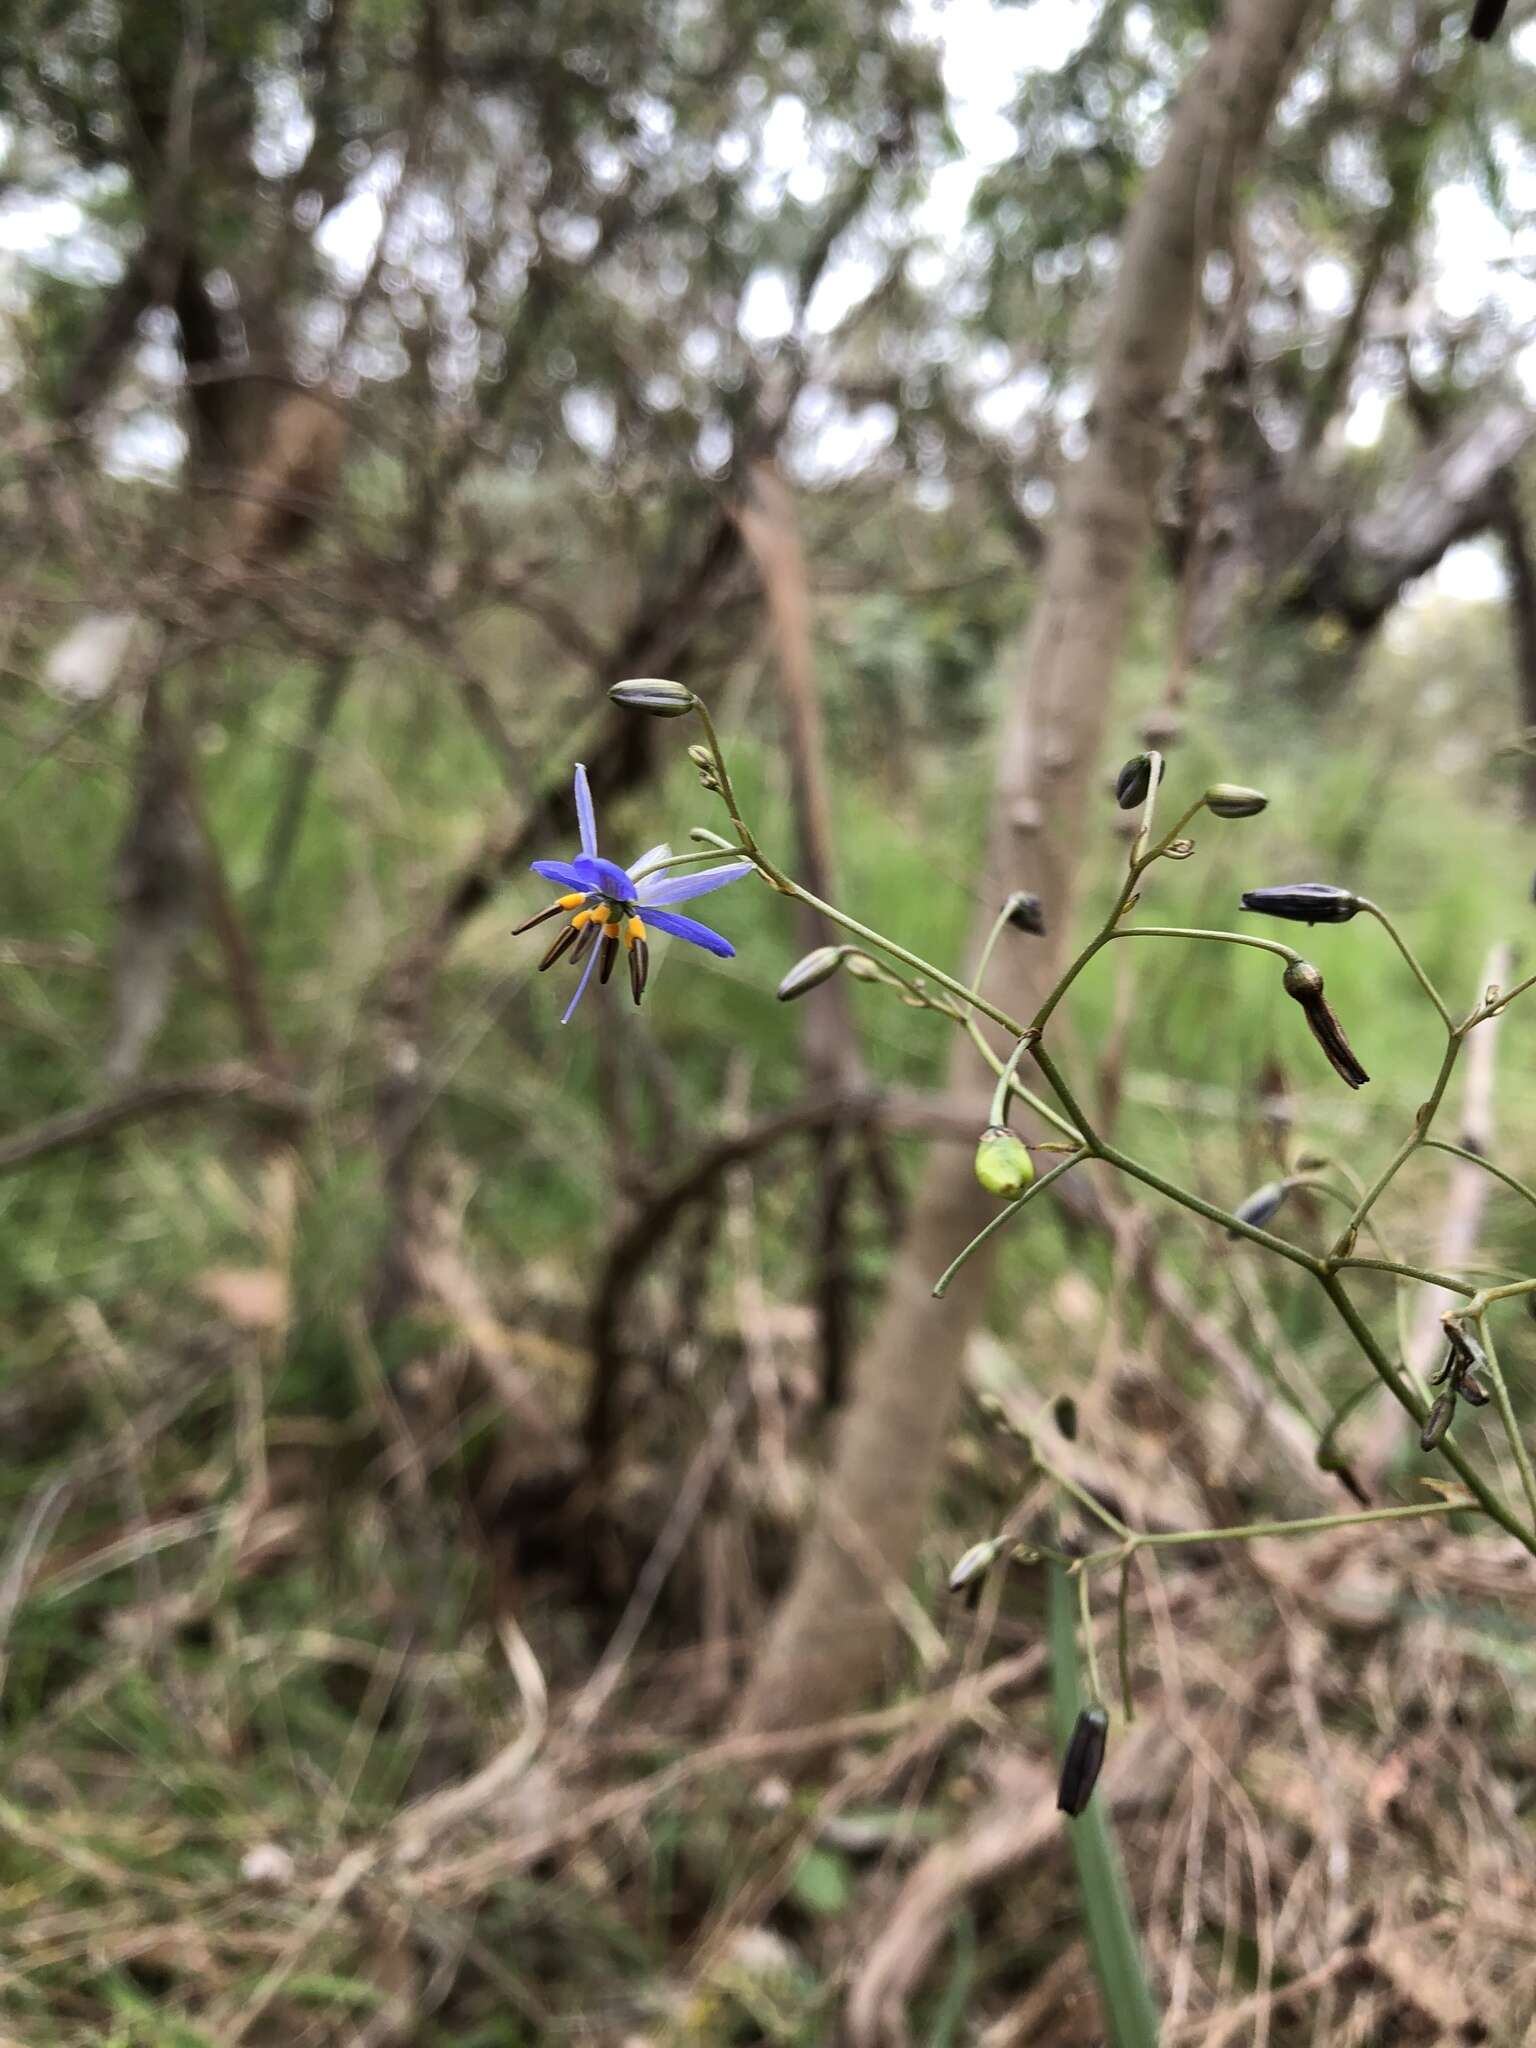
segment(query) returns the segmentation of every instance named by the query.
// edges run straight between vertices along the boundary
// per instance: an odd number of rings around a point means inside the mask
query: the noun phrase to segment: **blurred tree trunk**
[[[1027,884],[1043,896],[1051,937],[1044,942],[1012,937],[1000,951],[989,990],[1012,1014],[1030,1016],[1058,975],[1066,948],[1085,820],[1100,813],[1098,774],[1126,621],[1152,530],[1154,495],[1165,456],[1165,409],[1180,383],[1204,261],[1222,233],[1238,164],[1261,142],[1289,64],[1301,39],[1311,0],[1234,0],[1179,102],[1162,160],[1146,181],[1127,227],[1119,273],[1097,350],[1093,440],[1083,460],[1067,472],[1033,620],[1019,655],[999,746],[987,869],[994,894],[979,909],[983,931],[1008,888]],[[853,1392],[794,1584],[780,1609],[746,1690],[738,1719],[748,1731],[810,1725],[839,1713],[879,1675],[890,1630],[889,1588],[908,1574],[944,1444],[969,1334],[983,1311],[990,1262],[974,1258],[940,1304],[929,1294],[935,1276],[996,1209],[975,1183],[968,1150],[945,1148],[929,1161],[878,1319],[856,1363]],[[961,1042],[953,1060],[952,1085],[980,1093],[975,1055]]]
[[[1528,522],[1522,505],[1518,474],[1513,467],[1502,472],[1498,482],[1496,523],[1502,540],[1509,585],[1509,610],[1517,680],[1517,715],[1522,729],[1536,733],[1536,570]],[[1536,755],[1527,752],[1521,760],[1521,804],[1525,819],[1536,822]]]

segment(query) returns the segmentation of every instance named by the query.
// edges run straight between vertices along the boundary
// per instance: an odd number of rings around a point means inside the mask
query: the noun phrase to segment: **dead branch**
[[[80,1145],[101,1143],[124,1129],[170,1111],[226,1102],[239,1103],[256,1113],[290,1127],[302,1126],[312,1111],[304,1091],[261,1068],[241,1062],[228,1062],[155,1078],[87,1107],[58,1114],[0,1141],[0,1174],[10,1173],[36,1161]]]

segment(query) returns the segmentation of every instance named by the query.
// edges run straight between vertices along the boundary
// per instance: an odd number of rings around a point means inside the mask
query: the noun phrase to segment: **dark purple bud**
[[[1309,925],[1342,923],[1351,920],[1362,908],[1361,899],[1349,891],[1321,883],[1298,883],[1249,890],[1242,894],[1241,906],[1244,910]]]
[[[1152,757],[1144,753],[1133,757],[1124,764],[1118,773],[1115,786],[1116,802],[1122,810],[1135,809],[1145,801],[1150,787],[1152,770]]]
[[[1248,1196],[1232,1213],[1239,1221],[1254,1227],[1265,1227],[1279,1210],[1289,1190],[1288,1183],[1282,1181],[1265,1184]],[[1229,1238],[1236,1238],[1242,1233],[1229,1229],[1227,1234]]]
[[[1005,906],[1006,921],[1015,929],[1030,935],[1045,937],[1047,930],[1042,903],[1037,894],[1020,890],[1009,897]]]
[[[1076,1402],[1071,1396],[1064,1395],[1057,1397],[1053,1405],[1053,1415],[1057,1428],[1066,1440],[1075,1442],[1078,1426],[1078,1414]]]
[[[1464,1372],[1456,1382],[1456,1392],[1471,1405],[1480,1408],[1489,1404],[1491,1396],[1471,1372]]]
[[[1422,1428],[1419,1441],[1421,1450],[1430,1451],[1439,1445],[1446,1434],[1454,1415],[1457,1397],[1454,1390],[1447,1390],[1437,1398]]]
[[[1341,1023],[1325,997],[1323,978],[1319,970],[1309,962],[1295,961],[1287,966],[1284,976],[1284,988],[1302,1007],[1312,1033],[1337,1073],[1352,1088],[1359,1088],[1369,1082],[1369,1076],[1354,1054]]]
[[[1062,1765],[1058,1789],[1058,1809],[1072,1817],[1077,1817],[1086,1809],[1102,1767],[1107,1740],[1108,1714],[1102,1706],[1095,1705],[1083,1709],[1077,1717]]]

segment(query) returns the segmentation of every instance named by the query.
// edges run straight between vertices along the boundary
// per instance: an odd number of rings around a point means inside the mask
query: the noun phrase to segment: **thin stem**
[[[1092,1697],[1097,1702],[1102,1703],[1104,1696],[1095,1647],[1089,1591],[1089,1573],[1085,1570],[1078,1570],[1078,1601],[1081,1632]]]
[[[717,734],[711,717],[702,699],[694,698],[694,712],[703,726],[720,787],[720,793],[745,852],[755,856],[758,851],[755,840],[741,813]]]
[[[1008,1084],[1013,1095],[1076,1144],[1082,1144],[1080,1132],[1040,1097],[1028,1088],[1014,1075]],[[979,1054],[996,1075],[1002,1074],[1005,1063],[987,1041],[973,1017],[967,1016],[962,1021]]]
[[[1470,1296],[1477,1291],[1463,1280],[1430,1268],[1395,1260],[1359,1255],[1352,1255],[1346,1258],[1330,1259],[1328,1263],[1332,1270],[1362,1269],[1389,1273],[1401,1279],[1407,1279],[1442,1288],[1455,1293]]]
[[[1427,1137],[1422,1141],[1425,1147],[1439,1150],[1480,1167],[1536,1207],[1536,1192],[1525,1182],[1494,1163],[1479,1152],[1443,1139]]]
[[[941,1276],[931,1292],[934,1299],[943,1297],[956,1274],[981,1246],[1023,1210],[1085,1155],[1081,1152],[1076,1152],[1060,1161],[1045,1173],[1032,1181],[1022,1193],[1006,1204],[961,1251]]]
[[[1009,920],[1009,911],[1006,905],[996,916],[981,950],[972,978],[971,989],[973,996],[979,993],[998,941]]]
[[[1496,1404],[1508,1443],[1515,1460],[1533,1526],[1536,1527],[1536,1475],[1515,1415],[1504,1376],[1499,1364],[1493,1339],[1484,1314],[1479,1312],[1477,1319],[1488,1375],[1492,1385]]]
[[[1090,1568],[1125,1560],[1137,1550],[1303,1536],[1366,1525],[1477,1511],[1478,1502],[1471,1498],[1418,1503],[1346,1514],[1263,1521],[1222,1528],[1133,1534],[1129,1544],[1090,1554],[1080,1562],[1085,1573]]]
[[[1361,1223],[1404,1164],[1426,1140],[1431,1122],[1440,1105],[1460,1051],[1466,1031],[1474,1019],[1469,1019],[1467,1024],[1452,1030],[1431,1093],[1416,1115],[1413,1129],[1358,1203],[1329,1255],[1331,1263],[1340,1263],[1348,1254]]]
[[[989,1124],[994,1127],[1004,1125],[1007,1120],[1008,1099],[1012,1082],[1019,1062],[1028,1049],[1029,1042],[1028,1038],[1021,1038],[1010,1054],[999,1074],[990,1109]]]
[[[1119,1671],[1124,1715],[1128,1725],[1135,1721],[1130,1655],[1129,1596],[1132,1553],[1127,1553],[1121,1567],[1117,1601],[1117,1640]]]
[[[1389,915],[1378,905],[1363,897],[1359,899],[1360,907],[1376,919],[1386,931],[1440,1017],[1448,1033],[1454,1033],[1456,1029],[1454,1020],[1441,995]]]
[[[1304,956],[1279,942],[1252,935],[1211,929],[1156,926],[1119,927],[1106,935],[1110,939],[1143,937],[1192,939],[1239,945],[1271,953],[1291,963],[1297,963]]]

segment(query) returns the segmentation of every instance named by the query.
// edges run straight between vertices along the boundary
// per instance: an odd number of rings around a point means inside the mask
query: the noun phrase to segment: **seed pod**
[[[1419,1440],[1421,1450],[1427,1452],[1437,1447],[1445,1436],[1455,1413],[1457,1395],[1454,1390],[1449,1389],[1437,1398],[1422,1428]]]
[[[1470,1371],[1465,1371],[1457,1380],[1455,1390],[1457,1394],[1471,1405],[1480,1408],[1489,1404],[1491,1396],[1481,1383]]]
[[[1062,1764],[1058,1788],[1058,1809],[1073,1818],[1085,1811],[1103,1765],[1109,1721],[1107,1711],[1098,1704],[1082,1709],[1077,1717]]]
[[[1053,1405],[1053,1417],[1060,1433],[1068,1442],[1076,1440],[1078,1426],[1078,1413],[1075,1400],[1067,1394],[1057,1397]]]
[[[825,946],[816,949],[801,958],[784,976],[776,991],[777,999],[783,1002],[794,1000],[828,980],[842,966],[846,949],[836,946]]]
[[[1362,909],[1361,899],[1349,891],[1322,883],[1298,883],[1250,890],[1242,894],[1241,907],[1248,911],[1309,925],[1342,923],[1351,920]]]
[[[622,681],[611,687],[608,693],[612,701],[624,708],[640,710],[659,717],[671,718],[686,715],[695,709],[697,700],[693,692],[677,682],[662,678],[635,678]]]
[[[1005,1126],[997,1125],[985,1130],[977,1146],[974,1168],[978,1182],[988,1193],[1010,1199],[1018,1198],[1034,1178],[1034,1168],[1026,1146],[1018,1136]]]
[[[1369,1082],[1369,1076],[1355,1055],[1339,1020],[1325,996],[1323,978],[1319,970],[1308,961],[1295,961],[1286,966],[1283,982],[1286,992],[1301,1004],[1312,1033],[1337,1073],[1352,1088],[1359,1088]]]
[[[1151,756],[1144,753],[1132,757],[1121,768],[1116,778],[1115,793],[1118,806],[1123,810],[1135,809],[1145,801],[1150,787],[1152,768]]]
[[[1020,890],[1010,895],[1005,906],[1005,915],[1010,926],[1029,935],[1045,936],[1047,930],[1042,903],[1037,894]]]
[[[1282,1181],[1265,1184],[1248,1196],[1232,1213],[1239,1221],[1255,1227],[1263,1227],[1274,1217],[1289,1192],[1289,1183]],[[1230,1228],[1226,1234],[1233,1240],[1242,1234]]]
[[[980,1581],[991,1567],[1004,1547],[1003,1539],[993,1538],[976,1543],[967,1549],[952,1569],[947,1582],[948,1592],[955,1594]]]
[[[1257,790],[1237,785],[1219,784],[1211,787],[1204,796],[1205,808],[1215,817],[1227,820],[1240,820],[1259,814],[1267,807],[1268,798]]]

